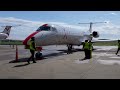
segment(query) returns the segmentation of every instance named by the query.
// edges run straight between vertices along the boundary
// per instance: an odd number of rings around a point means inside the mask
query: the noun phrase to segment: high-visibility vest
[[[32,43],[35,41],[31,41],[29,42],[30,48],[30,50],[35,50]]]
[[[93,43],[89,42],[89,50],[92,50],[92,44]]]
[[[89,49],[89,44],[90,43],[86,42],[84,44],[84,49]]]

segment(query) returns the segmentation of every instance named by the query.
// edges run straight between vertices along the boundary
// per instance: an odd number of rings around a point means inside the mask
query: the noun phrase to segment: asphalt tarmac
[[[18,46],[18,62],[12,62],[16,60],[16,48],[14,45],[14,49],[8,45],[0,45],[0,79],[120,79],[120,55],[119,57],[120,52],[119,51],[118,55],[115,55],[117,48],[116,46],[94,46],[94,50],[95,49],[92,54],[93,58],[92,59],[82,60],[84,57],[84,52],[81,48],[81,46],[79,47],[75,46],[72,54],[67,54],[67,47],[65,46],[60,45],[56,46],[57,45],[51,46],[47,46],[43,47],[43,51],[42,51],[44,59],[36,60],[37,63],[32,63],[32,60],[28,65],[26,61],[29,58],[30,54],[29,50],[24,49],[24,46]]]

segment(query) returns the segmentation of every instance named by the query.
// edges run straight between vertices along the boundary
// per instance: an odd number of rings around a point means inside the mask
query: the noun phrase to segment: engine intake
[[[97,31],[93,31],[92,35],[93,35],[94,38],[98,38],[99,37],[99,33]]]

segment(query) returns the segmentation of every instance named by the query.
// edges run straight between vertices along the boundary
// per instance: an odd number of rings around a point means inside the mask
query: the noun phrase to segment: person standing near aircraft
[[[30,49],[29,47],[31,55],[29,59],[27,61],[29,65],[30,63],[31,58],[33,62],[33,63],[37,63],[36,62],[34,58],[35,50],[36,50],[35,45],[35,39],[36,38],[32,37],[29,43],[30,47]]]
[[[116,53],[115,54],[117,55],[120,49],[120,40],[118,40],[118,48]]]
[[[88,40],[85,40],[85,41],[83,45],[83,49],[85,53],[85,57],[84,60],[87,59],[89,59],[89,45]]]
[[[89,42],[89,59],[92,58],[92,52],[93,46],[91,40]]]

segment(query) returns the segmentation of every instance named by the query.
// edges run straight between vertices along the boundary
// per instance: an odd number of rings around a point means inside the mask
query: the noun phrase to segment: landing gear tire
[[[43,53],[37,52],[35,55],[36,60],[39,60],[43,58],[42,54]]]

